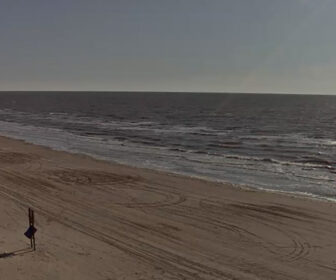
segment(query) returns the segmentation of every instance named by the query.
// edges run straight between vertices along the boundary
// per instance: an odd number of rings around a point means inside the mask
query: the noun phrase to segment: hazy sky
[[[0,0],[0,90],[130,90],[251,92],[336,93],[336,0],[109,0]]]

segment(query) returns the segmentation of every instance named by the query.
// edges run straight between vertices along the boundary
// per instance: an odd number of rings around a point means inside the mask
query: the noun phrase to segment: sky
[[[176,91],[221,92],[301,93],[336,94],[336,0],[95,0],[0,0],[0,90],[65,90],[130,91]]]

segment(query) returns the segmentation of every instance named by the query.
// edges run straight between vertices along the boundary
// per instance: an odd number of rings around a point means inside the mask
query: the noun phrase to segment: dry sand
[[[289,279],[336,279],[336,204],[285,195],[242,189],[237,187],[153,171],[106,163],[83,156],[60,152],[6,138],[0,139],[0,279],[23,279],[27,280],[52,279],[91,279]],[[27,206],[31,206],[36,210],[37,229],[37,251],[22,250],[28,247],[29,241],[22,235],[27,226]]]

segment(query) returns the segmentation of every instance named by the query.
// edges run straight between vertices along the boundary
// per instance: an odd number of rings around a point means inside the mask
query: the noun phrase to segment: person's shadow
[[[26,254],[34,251],[33,250],[32,248],[26,248],[24,249],[16,250],[16,251],[0,253],[0,259],[3,258],[7,258],[16,256]]]

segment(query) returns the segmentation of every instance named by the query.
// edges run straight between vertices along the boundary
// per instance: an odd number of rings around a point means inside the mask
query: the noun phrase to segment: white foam
[[[185,153],[170,150],[166,147],[144,145],[93,136],[81,136],[56,128],[37,127],[30,125],[24,125],[16,123],[0,121],[0,131],[2,135],[24,140],[30,143],[47,146],[53,149],[87,154],[98,158],[139,167],[143,167],[168,171],[181,174],[241,185],[247,185],[264,189],[295,193],[308,193],[313,196],[326,197],[336,197],[336,191],[334,187],[335,177],[327,170],[305,170],[301,167],[307,165],[278,161],[264,161],[257,158],[243,156],[198,154],[193,152]]]

